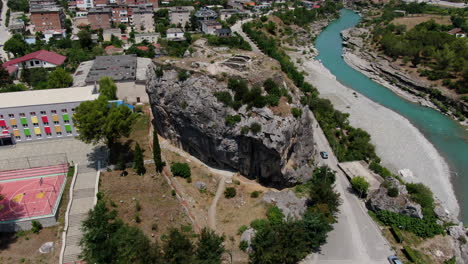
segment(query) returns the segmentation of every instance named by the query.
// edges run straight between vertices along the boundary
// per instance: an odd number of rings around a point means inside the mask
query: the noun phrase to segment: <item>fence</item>
[[[37,156],[32,156],[16,158],[8,159],[0,159],[0,171],[14,170],[29,169],[37,167],[42,167],[55,165],[68,164],[68,159],[66,153],[61,153],[57,154],[52,154]]]

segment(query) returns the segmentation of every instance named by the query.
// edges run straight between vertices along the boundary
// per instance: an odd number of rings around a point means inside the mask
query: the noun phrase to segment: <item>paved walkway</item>
[[[89,168],[85,165],[78,166],[78,171],[75,184],[73,190],[73,198],[70,209],[67,213],[68,215],[68,228],[66,229],[65,248],[63,255],[63,259],[62,263],[74,263],[75,261],[79,261],[79,254],[81,253],[81,249],[79,245],[82,236],[81,223],[87,216],[88,211],[94,207],[96,200],[96,192],[95,187],[97,179],[97,172],[95,169]]]
[[[262,53],[262,52],[252,40],[243,32],[242,27],[243,24],[248,22],[252,20],[250,17],[249,19],[241,20],[240,20],[234,24],[231,28],[232,30],[233,31],[237,33],[249,43],[252,48],[252,51],[255,52]]]

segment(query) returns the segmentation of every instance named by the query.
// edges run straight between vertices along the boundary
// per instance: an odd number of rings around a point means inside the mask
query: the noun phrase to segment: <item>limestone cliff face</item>
[[[312,164],[311,160],[314,150],[312,134],[313,124],[313,116],[307,108],[302,108],[303,112],[302,117],[296,119],[290,114],[282,116],[276,115],[268,108],[246,110],[246,106],[241,107],[238,112],[220,103],[213,94],[218,91],[227,91],[226,83],[206,74],[200,73],[194,73],[184,81],[179,81],[177,69],[165,70],[162,77],[157,77],[155,73],[156,66],[152,65],[148,70],[148,76],[147,89],[154,118],[154,125],[158,133],[183,149],[211,166],[236,171],[250,178],[259,180],[262,184],[278,187],[285,187],[308,179],[312,173]],[[255,122],[261,125],[261,132],[254,134],[253,132],[241,133],[241,127],[248,126]],[[237,114],[241,116],[241,121],[233,126],[225,125],[225,116]]]

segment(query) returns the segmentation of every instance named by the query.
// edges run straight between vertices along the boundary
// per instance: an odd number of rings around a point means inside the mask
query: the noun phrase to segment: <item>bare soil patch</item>
[[[400,17],[395,19],[390,23],[392,23],[396,25],[405,25],[407,29],[408,30],[409,30],[415,27],[416,25],[430,20],[433,19],[436,23],[444,25],[451,25],[450,17],[448,16],[434,15],[424,14],[426,15],[410,16]]]

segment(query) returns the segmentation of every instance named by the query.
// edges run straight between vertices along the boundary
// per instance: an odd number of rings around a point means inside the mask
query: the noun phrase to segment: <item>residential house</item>
[[[220,28],[222,29],[218,29],[215,31],[215,35],[219,37],[227,37],[231,36],[231,32],[232,33],[231,29],[227,28]]]
[[[185,40],[184,33],[181,28],[169,28],[166,32],[166,36],[167,40],[174,41],[181,41]]]
[[[195,11],[193,6],[177,6],[175,7],[170,7],[169,10],[169,16],[170,24],[185,26],[185,25],[190,24],[190,18],[191,12]]]
[[[129,24],[130,22],[130,18],[132,14],[132,10],[128,5],[124,4],[121,4],[117,5],[109,5],[112,11],[111,16],[112,21],[115,25],[122,24]]]
[[[108,46],[104,49],[107,55],[110,55],[121,54],[125,51],[124,50],[123,48],[119,48],[112,45],[111,45],[109,46]]]
[[[12,14],[11,12],[10,19],[8,29],[8,30],[14,34],[17,33],[22,34],[25,30],[25,24],[23,20],[19,18],[25,14],[22,12],[13,12]]]
[[[215,20],[208,20],[204,21],[201,21],[201,28],[202,32],[206,34],[210,34],[214,35],[216,32],[216,30],[218,30],[222,28],[222,25],[218,22]]]
[[[134,27],[135,31],[140,32],[154,32],[155,30],[154,20],[153,13],[154,12],[152,8],[148,6],[140,6],[133,8],[132,9],[132,15],[130,18],[130,24]]]
[[[117,38],[121,39],[122,36],[121,31],[121,30],[117,28],[110,28],[108,29],[104,29],[103,32],[103,40],[106,41],[111,41],[112,34],[113,35],[117,37]]]
[[[94,6],[94,1],[92,0],[75,0],[76,2],[76,8],[81,9],[86,9],[93,8]]]
[[[215,20],[218,16],[217,12],[213,10],[205,8],[203,8],[194,13],[197,20],[198,21]]]
[[[139,34],[135,34],[135,41],[136,43],[140,43],[144,41],[146,41],[150,43],[157,43],[159,38],[160,38],[160,34],[158,33],[141,33]]]
[[[221,9],[220,12],[220,19],[224,21],[231,17],[231,16],[236,14],[240,14],[239,10],[235,9]]]
[[[110,29],[111,27],[111,22],[112,10],[109,8],[99,7],[95,7],[97,8],[93,8],[88,11],[88,19],[90,26],[91,24],[91,29],[95,30],[98,29]]]
[[[61,7],[55,6],[36,6],[30,8],[30,14],[31,12],[30,19],[32,25],[33,23],[35,32],[42,32],[48,30],[60,30],[65,28],[65,16]]]
[[[59,66],[63,64],[66,59],[66,57],[56,53],[44,50],[40,50],[35,52],[34,52],[18,58],[13,59],[2,64],[2,67],[8,70],[8,72],[12,74],[16,73],[22,69],[27,68],[51,68]]]
[[[62,39],[66,37],[66,30],[64,29],[60,29],[62,30],[47,30],[43,32],[44,38],[45,41],[48,42],[51,40],[49,39],[53,39],[57,40]]]
[[[449,31],[448,30],[448,34],[453,35],[458,38],[463,38],[467,36],[467,33],[462,30],[464,29],[459,28],[455,28],[453,29]]]

